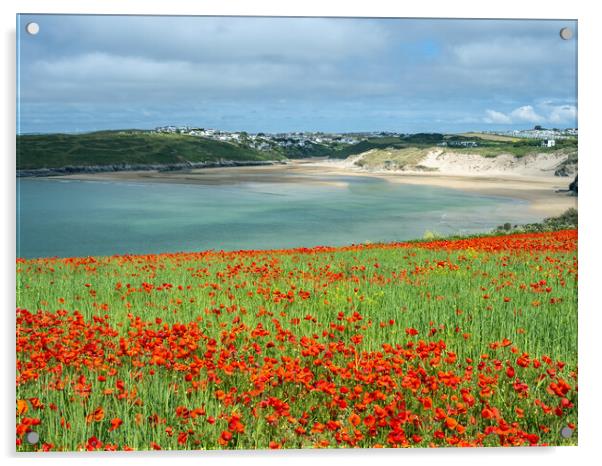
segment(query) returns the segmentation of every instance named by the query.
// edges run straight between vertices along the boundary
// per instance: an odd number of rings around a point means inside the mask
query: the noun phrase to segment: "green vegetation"
[[[240,142],[225,142],[182,134],[155,133],[141,130],[122,130],[77,134],[17,135],[17,169],[58,168],[68,166],[91,166],[137,164],[172,164],[227,161],[253,161],[291,159],[315,157],[345,158],[376,149],[392,151],[424,152],[442,146],[454,151],[478,154],[487,157],[494,157],[501,154],[510,154],[519,157],[535,153],[556,153],[560,150],[570,155],[558,174],[563,176],[572,174],[576,170],[577,154],[577,139],[558,140],[553,148],[541,147],[540,140],[499,137],[477,133],[467,133],[460,135],[446,135],[438,133],[420,133],[402,136],[386,135],[371,137],[350,145],[339,142],[296,144],[293,139],[275,138],[266,144],[261,150],[253,148],[252,142],[244,132]],[[475,142],[478,147],[462,147],[462,142]]]
[[[438,147],[444,143],[449,150],[465,153],[473,153],[488,157],[495,157],[502,154],[509,154],[519,157],[537,153],[555,153],[562,151],[571,155],[572,160],[576,160],[578,143],[577,139],[557,140],[555,146],[550,148],[542,147],[540,140],[534,139],[499,137],[489,137],[490,135],[475,133],[466,133],[462,135],[445,135],[437,133],[419,133],[402,137],[393,137],[371,138],[335,151],[329,156],[339,158],[345,158],[375,149],[423,149],[427,148],[432,149]],[[477,147],[454,146],[462,142],[476,142]]]
[[[279,159],[283,157],[277,154],[261,152],[246,146],[177,134],[158,134],[140,131],[102,131],[83,134],[63,134],[25,135],[17,136],[17,169],[57,168],[67,166],[86,166],[124,164],[174,164],[192,162],[210,162],[222,160],[241,161],[258,161]]]
[[[494,234],[507,233],[523,233],[546,232],[563,230],[568,229],[578,229],[578,211],[574,208],[570,208],[559,216],[546,218],[541,222],[522,225],[513,225],[510,223],[506,223],[497,227],[493,232]]]
[[[411,148],[395,149],[391,148],[383,149],[374,149],[368,154],[356,162],[357,166],[370,169],[379,168],[398,170],[409,168],[416,168],[431,149],[429,148],[423,148],[409,147]]]
[[[329,144],[307,143],[304,145],[292,145],[283,147],[273,144],[272,146],[267,152],[275,155],[274,159],[278,158],[301,159],[315,157],[331,157],[336,156],[337,152],[341,146],[340,144]]]
[[[541,146],[540,140],[522,139],[513,143],[488,141],[486,142],[478,142],[478,147],[449,147],[463,153],[472,153],[481,155],[485,157],[495,157],[502,154],[509,154],[519,158],[530,154],[551,153],[558,153],[561,151],[568,154],[573,154],[576,158],[577,150],[577,140],[565,140],[557,141],[555,146],[550,148]]]
[[[577,427],[577,268],[576,231],[476,239],[448,242],[274,251],[200,253],[29,260],[17,262],[17,450],[37,450],[276,448],[407,446],[498,446],[577,443],[577,434],[566,440],[557,434],[563,426]],[[40,434],[40,445],[28,445],[24,435],[31,429]]]
[[[444,135],[437,133],[416,133],[418,134],[409,135],[402,137],[389,137],[391,136],[369,138],[358,143],[335,150],[330,155],[330,157],[337,158],[346,158],[352,155],[356,155],[374,149],[397,149],[422,148],[431,147],[444,141]]]
[[[500,135],[494,134],[483,133],[473,132],[463,133],[459,135],[464,137],[471,138],[478,138],[483,140],[505,142],[516,142],[520,141],[520,138],[509,136]]]

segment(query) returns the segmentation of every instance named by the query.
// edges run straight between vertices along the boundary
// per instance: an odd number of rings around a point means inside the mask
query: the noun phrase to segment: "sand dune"
[[[570,157],[567,153],[560,151],[552,153],[534,153],[519,157],[509,154],[501,154],[494,157],[487,157],[474,153],[464,153],[460,151],[446,149],[420,148],[407,148],[403,149],[375,149],[353,156],[341,161],[331,160],[323,162],[328,166],[337,166],[342,168],[355,169],[375,173],[396,173],[400,172],[417,174],[430,173],[436,173],[441,175],[464,176],[506,176],[555,177],[554,172]]]
[[[495,157],[484,157],[477,154],[469,154],[437,150],[429,152],[419,165],[428,169],[434,169],[441,173],[453,175],[470,175],[475,174],[502,175],[509,174],[517,176],[553,176],[556,169],[569,157],[565,153],[541,153],[531,154],[518,158],[510,154],[501,154]]]

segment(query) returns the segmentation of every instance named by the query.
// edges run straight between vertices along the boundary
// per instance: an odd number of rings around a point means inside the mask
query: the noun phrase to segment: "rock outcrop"
[[[569,184],[569,189],[574,195],[578,195],[578,176],[575,176],[575,177],[574,181]]]
[[[287,162],[279,161],[239,161],[221,160],[219,161],[190,163],[167,164],[120,164],[106,165],[84,166],[69,166],[54,168],[48,168],[17,170],[17,177],[45,177],[84,173],[118,172],[123,171],[175,171],[204,168],[230,167],[245,166],[261,166],[281,164],[285,164]]]

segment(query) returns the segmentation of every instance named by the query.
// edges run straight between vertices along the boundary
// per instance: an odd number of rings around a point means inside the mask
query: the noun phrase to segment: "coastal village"
[[[398,138],[408,136],[408,134],[395,132],[367,132],[345,133],[304,132],[268,133],[250,133],[243,131],[228,132],[224,130],[185,126],[168,125],[154,128],[151,133],[172,133],[206,138],[224,142],[240,143],[244,142],[249,146],[258,150],[268,150],[275,145],[284,148],[294,146],[304,147],[314,144],[331,144],[350,145],[373,138],[393,137]],[[487,134],[517,138],[541,140],[541,146],[550,148],[555,146],[557,140],[573,138],[578,136],[578,128],[554,129],[548,129],[537,126],[532,129],[501,131],[483,131],[483,134]],[[478,147],[478,142],[469,140],[452,140],[439,142],[439,146],[460,147]]]
[[[170,133],[201,137],[220,141],[237,143],[244,142],[251,147],[258,150],[269,150],[274,144],[281,147],[300,146],[304,146],[314,144],[337,144],[350,145],[371,137],[394,136],[400,136],[395,133],[382,133],[382,132],[350,134],[342,134],[318,132],[299,132],[277,133],[273,134],[265,133],[232,132],[216,129],[209,129],[186,126],[163,126],[155,128],[152,132],[157,133]]]

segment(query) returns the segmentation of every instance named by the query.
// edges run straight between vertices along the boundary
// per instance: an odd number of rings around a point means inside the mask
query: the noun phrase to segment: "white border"
[[[2,31],[2,76],[0,122],[2,134],[2,199],[3,239],[0,260],[4,341],[1,346],[3,366],[0,440],[2,455],[11,463],[31,464],[38,460],[74,464],[109,460],[114,464],[159,464],[169,460],[184,464],[216,464],[225,465],[243,463],[254,465],[275,464],[325,464],[335,462],[363,465],[372,461],[390,464],[418,462],[422,465],[448,463],[502,465],[540,462],[546,465],[599,463],[602,452],[602,401],[601,354],[602,311],[599,294],[602,289],[602,269],[600,213],[602,165],[602,140],[600,51],[602,25],[594,1],[542,1],[506,0],[497,2],[464,0],[401,2],[343,0],[307,0],[303,1],[233,0],[211,1],[161,0],[131,1],[107,0],[79,1],[3,0],[0,4]],[[14,453],[14,326],[15,188],[15,17],[16,13],[54,13],[224,15],[420,17],[507,18],[552,18],[579,19],[579,73],[580,191],[579,208],[580,217],[579,352],[580,366],[579,447],[565,448],[403,450],[248,452],[165,452],[122,454],[19,456]]]

